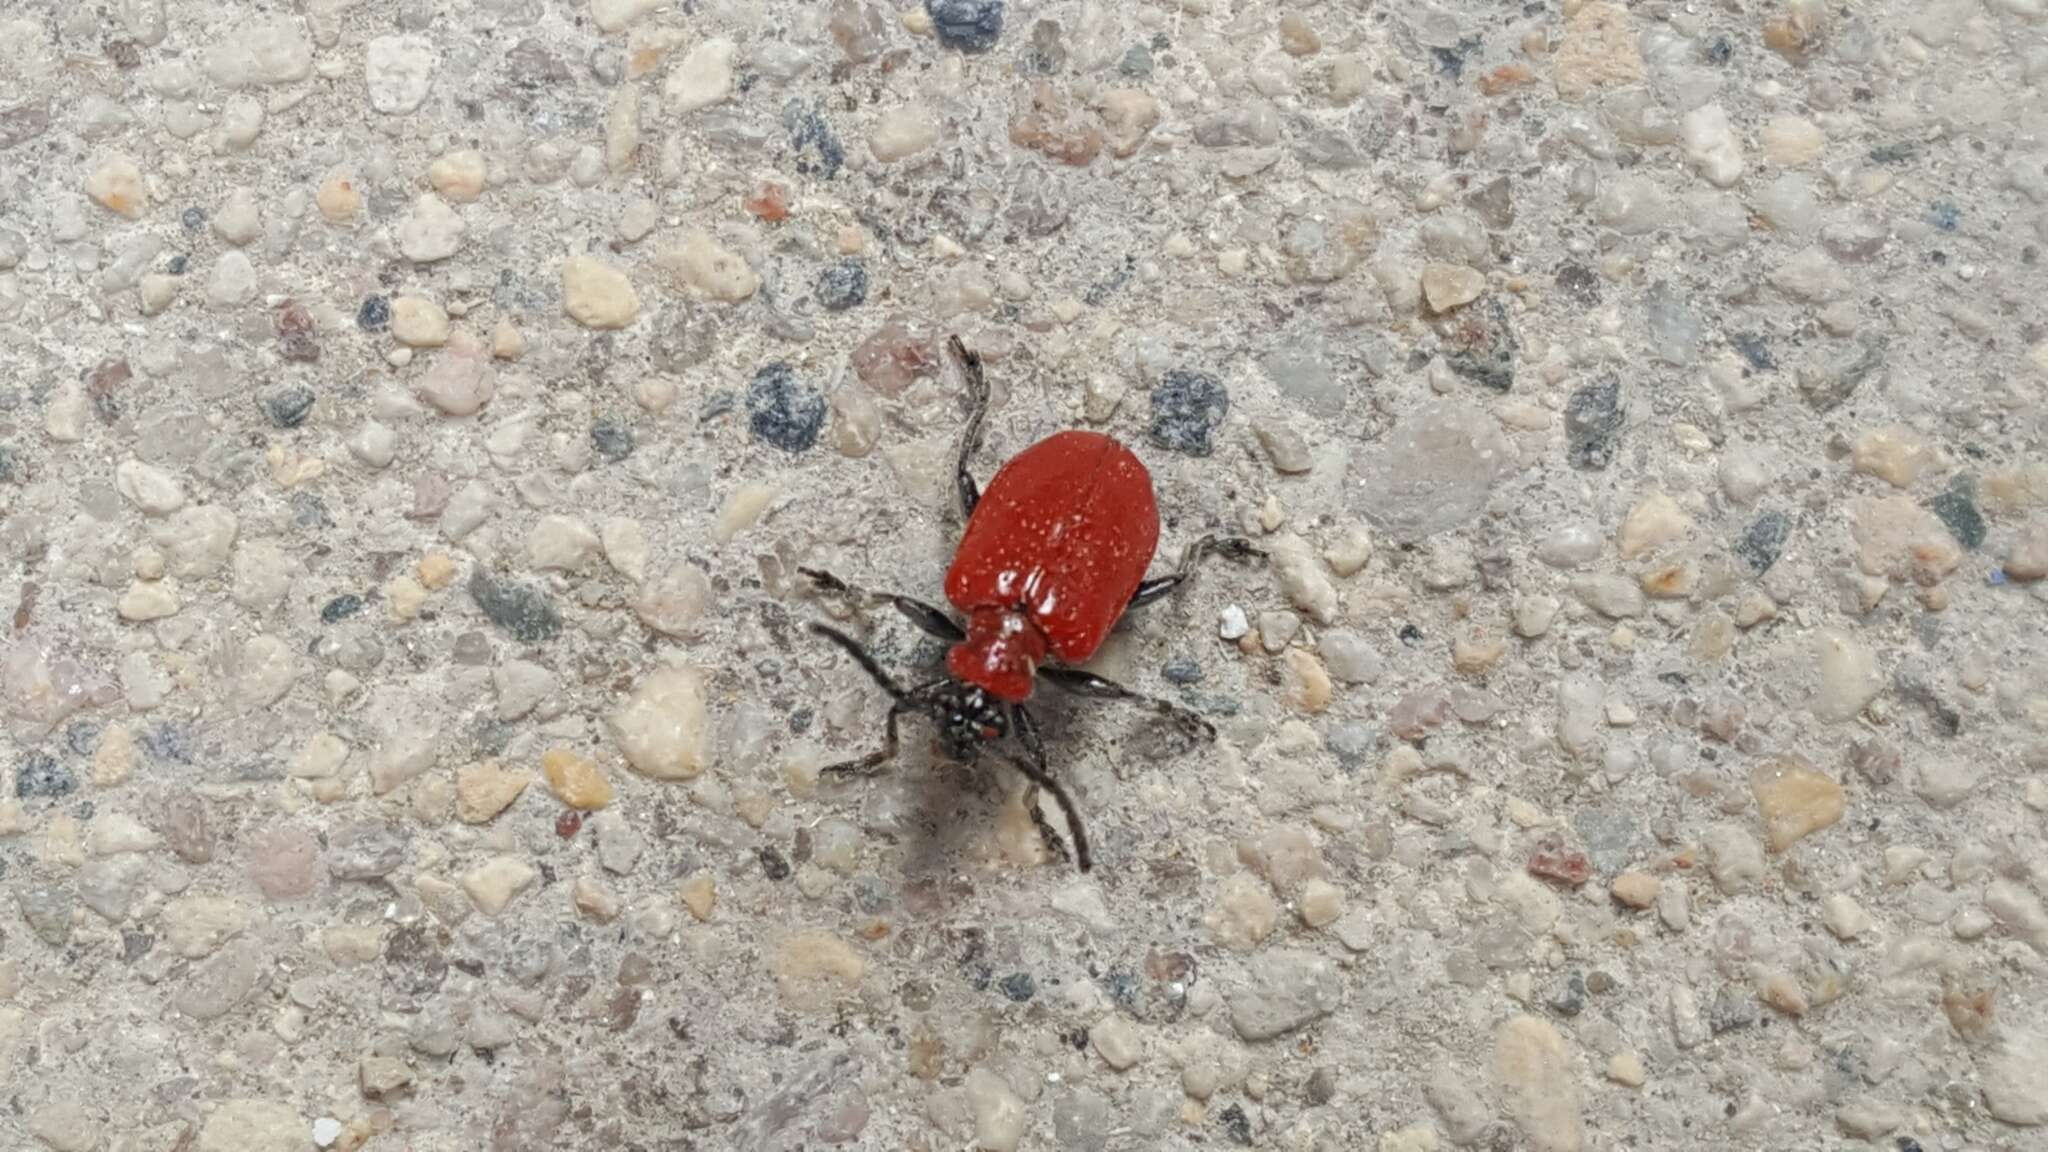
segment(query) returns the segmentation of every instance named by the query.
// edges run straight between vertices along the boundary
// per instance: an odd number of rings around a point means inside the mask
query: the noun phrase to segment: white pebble
[[[1686,114],[1681,123],[1681,138],[1687,160],[1700,175],[1717,187],[1729,188],[1741,179],[1744,163],[1742,152],[1726,113],[1718,104],[1707,104]]]

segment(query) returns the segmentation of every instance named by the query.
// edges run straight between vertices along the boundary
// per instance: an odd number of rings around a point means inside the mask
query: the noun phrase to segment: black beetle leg
[[[1192,577],[1197,566],[1204,556],[1213,554],[1236,560],[1264,557],[1266,553],[1245,539],[1233,537],[1223,538],[1205,536],[1198,539],[1185,550],[1178,571],[1168,575],[1144,580],[1139,586],[1126,606],[1127,612],[1157,601],[1176,590]]]

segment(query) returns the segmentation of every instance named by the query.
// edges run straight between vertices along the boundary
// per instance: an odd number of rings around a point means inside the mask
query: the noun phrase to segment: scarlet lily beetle
[[[903,595],[869,593],[817,568],[799,569],[823,592],[869,602],[886,602],[926,633],[950,643],[946,676],[906,690],[851,636],[818,622],[809,627],[845,651],[891,697],[883,747],[863,757],[825,766],[822,773],[872,775],[898,753],[898,718],[912,712],[934,720],[948,756],[965,762],[1013,734],[1025,756],[997,751],[1034,784],[1026,804],[1044,841],[1056,855],[1067,855],[1065,844],[1038,811],[1035,788],[1044,788],[1059,805],[1074,838],[1073,859],[1084,873],[1093,866],[1082,821],[1066,790],[1051,775],[1037,723],[1026,706],[1039,680],[1081,697],[1129,702],[1155,710],[1201,741],[1214,740],[1214,726],[1181,705],[1135,692],[1075,666],[1091,658],[1124,613],[1160,599],[1186,583],[1200,559],[1210,553],[1241,559],[1265,555],[1245,539],[1202,536],[1186,549],[1177,572],[1146,579],[1160,530],[1150,473],[1128,448],[1108,436],[1080,429],[1057,432],[1009,460],[981,492],[968,464],[980,444],[990,396],[979,357],[953,336],[947,345],[968,386],[972,410],[958,450],[955,479],[966,527],[943,585],[948,601],[967,619],[964,627],[942,608]]]

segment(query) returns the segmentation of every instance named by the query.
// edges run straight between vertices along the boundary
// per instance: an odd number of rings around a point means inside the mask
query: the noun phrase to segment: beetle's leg
[[[1147,707],[1167,718],[1191,736],[1204,742],[1214,741],[1216,734],[1213,725],[1197,714],[1168,700],[1144,695],[1089,672],[1078,669],[1062,667],[1042,667],[1037,675],[1056,686],[1076,695],[1097,699],[1121,701]]]
[[[913,598],[891,593],[876,593],[851,584],[824,570],[801,567],[797,570],[810,579],[819,590],[863,603],[887,602],[923,632],[942,640],[957,643],[965,638],[965,631],[940,608]]]
[[[963,521],[973,514],[979,499],[979,487],[969,469],[969,459],[980,448],[985,417],[990,403],[990,395],[979,354],[971,350],[955,335],[948,338],[948,349],[959,364],[970,394],[971,410],[963,435],[956,462],[956,477]]]
[[[874,659],[858,641],[826,625],[811,623],[810,630],[826,638],[846,652],[891,697],[892,703],[885,722],[885,740],[883,748],[862,757],[825,766],[820,769],[820,774],[872,775],[897,754],[899,743],[898,722],[904,712],[921,711],[919,694],[906,692]]]
[[[1142,607],[1168,595],[1193,576],[1196,567],[1204,556],[1212,553],[1236,560],[1264,557],[1266,553],[1244,538],[1204,536],[1198,539],[1185,550],[1178,570],[1170,575],[1144,580],[1127,603],[1126,611]]]
[[[1029,757],[1029,761],[1008,755],[1002,756],[1028,778],[1036,788],[1041,788],[1053,796],[1068,823],[1074,842],[1073,858],[1081,872],[1092,870],[1092,859],[1083,825],[1077,809],[1061,785],[1052,778],[1048,768],[1045,750],[1034,720],[1028,711],[1019,707],[1012,710],[1013,729]],[[1027,797],[1028,811],[1048,848],[1063,859],[1068,857],[1065,844],[1047,822],[1036,804],[1036,796]]]
[[[872,776],[878,774],[884,765],[897,755],[899,748],[898,724],[900,716],[913,709],[903,702],[895,702],[890,708],[885,719],[885,739],[883,747],[862,757],[826,765],[819,769],[820,776]]]

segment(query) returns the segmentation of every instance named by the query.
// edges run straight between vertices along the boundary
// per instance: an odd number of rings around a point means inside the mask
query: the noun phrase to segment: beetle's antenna
[[[909,703],[908,694],[879,664],[857,640],[833,628],[816,622],[807,625],[809,630],[827,638],[853,658],[872,679],[898,703]]]

